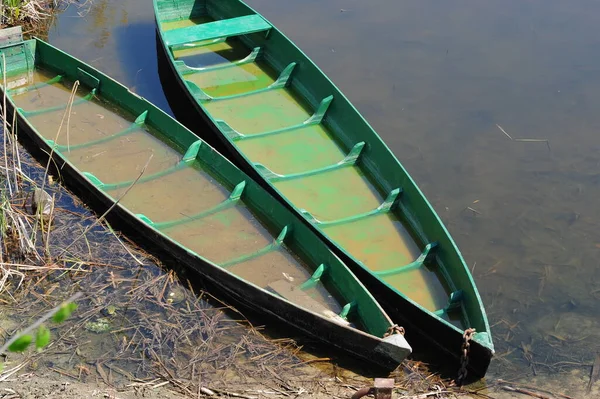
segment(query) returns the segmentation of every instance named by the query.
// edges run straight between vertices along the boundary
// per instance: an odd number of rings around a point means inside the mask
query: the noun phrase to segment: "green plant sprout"
[[[37,350],[41,350],[49,344],[51,336],[50,331],[44,323],[50,319],[55,323],[61,323],[67,319],[78,307],[75,301],[83,295],[80,291],[56,307],[51,310],[26,329],[17,334],[3,345],[0,349],[0,356],[8,351],[17,353],[24,352],[34,341]],[[0,361],[0,374],[4,367],[4,363]]]

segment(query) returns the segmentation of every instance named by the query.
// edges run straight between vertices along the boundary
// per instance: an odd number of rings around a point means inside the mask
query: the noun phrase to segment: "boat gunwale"
[[[230,278],[249,287],[254,291],[283,303],[299,312],[307,313],[336,328],[341,328],[349,334],[357,334],[371,340],[384,343],[384,339],[366,331],[332,322],[329,318],[294,303],[236,275],[203,257],[144,222],[122,204],[118,204],[118,211],[129,219],[125,223],[139,225],[140,223],[147,229],[162,240],[170,243],[173,248],[182,250],[190,257],[197,260],[220,273],[225,273]],[[32,140],[47,156],[52,153],[53,158],[67,168],[80,185],[84,187],[87,195],[91,195],[104,204],[112,204],[115,200],[106,192],[98,187],[73,164],[58,151],[52,152],[52,147],[29,121],[16,105],[9,94],[8,99],[8,111],[11,116],[16,112],[20,121],[18,129],[25,129],[27,139]],[[165,137],[170,138],[157,127],[156,121],[152,121],[152,116],[158,117],[163,120],[170,120],[172,124],[177,125],[184,131],[188,132],[191,139],[199,140],[181,124],[158,108],[110,77],[76,58],[37,38],[22,42],[32,46],[36,54],[40,47],[56,53],[73,61],[76,67],[82,68],[100,78],[102,82],[109,82],[114,88],[128,94],[151,112],[149,124],[162,133]],[[355,283],[355,287],[361,289],[369,302],[379,310],[379,314],[385,319],[388,327],[393,324],[380,305],[362,283],[354,275],[350,270],[334,253],[327,249],[329,257],[336,260],[338,264],[333,266],[331,262],[327,262],[328,266],[344,269],[346,275],[352,278]],[[135,114],[137,112],[110,94],[100,96],[105,101],[119,107],[128,112]],[[250,189],[262,191],[274,203],[278,201],[240,170],[237,171],[243,177]],[[204,141],[202,147],[208,148],[209,153],[218,158],[230,168],[238,169],[230,162]],[[267,225],[273,227],[272,220],[264,210],[254,205],[255,215],[260,216]],[[62,69],[43,61],[39,62],[47,69],[54,70],[59,70],[67,77],[73,77],[66,67]],[[201,163],[210,167],[210,171],[215,174],[214,178],[226,180],[225,176],[206,162],[201,159]],[[300,219],[282,206],[283,210],[303,228]],[[297,247],[307,254],[311,253],[304,249],[301,242],[297,242]],[[331,287],[340,295],[344,294],[336,285]],[[287,319],[270,311],[277,318],[285,321]],[[205,275],[199,268],[192,266],[198,273]],[[161,251],[173,252],[170,249],[160,248]],[[309,261],[296,252],[305,262]],[[4,92],[4,88],[0,87],[0,94]],[[224,289],[231,289],[216,283]],[[311,233],[316,241],[318,236]],[[35,65],[39,65],[37,55]],[[318,262],[313,262],[316,270]],[[322,247],[327,248],[324,242]],[[304,330],[310,334],[310,330]]]
[[[385,159],[384,164],[396,166],[396,170],[386,175],[371,158],[371,151],[364,157],[365,171],[372,177],[381,176],[371,181],[380,193],[385,193],[397,187],[402,187],[412,196],[408,200],[405,196],[396,209],[396,215],[408,225],[410,235],[417,238],[422,246],[430,242],[441,242],[443,248],[434,257],[448,285],[454,286],[458,282],[468,289],[466,300],[461,306],[464,321],[478,326],[473,339],[472,352],[480,359],[469,364],[469,369],[480,377],[484,376],[495,351],[489,322],[479,290],[459,248],[441,219],[412,177],[383,140],[348,99],[322,70],[300,49],[273,24],[267,19],[272,26],[270,33],[271,37],[279,35],[301,58],[292,60],[301,63],[302,68],[312,69],[311,74],[319,73],[320,85],[329,84],[330,94],[335,96],[337,103],[344,102],[345,110],[355,113],[353,123],[360,123],[367,132],[352,139],[342,131],[341,126],[326,115],[322,123],[331,130],[333,140],[343,148],[351,148],[353,142],[370,140],[370,144],[377,147],[378,156]],[[384,308],[400,320],[413,326],[417,332],[412,339],[430,340],[450,356],[457,358],[457,353],[447,347],[440,346],[437,338],[447,343],[455,342],[455,338],[444,337],[423,329],[403,316],[404,312],[397,308],[397,300],[392,299],[393,294],[415,307],[406,313],[414,315],[425,314],[424,324],[435,328],[435,322],[441,322],[448,334],[453,330],[462,341],[463,330],[426,309],[377,277],[363,264],[341,247],[319,228],[304,217],[305,222],[331,244],[334,251],[370,289],[376,289],[382,282],[384,290],[377,293],[377,299],[386,303]],[[299,209],[270,183],[263,179],[246,156],[218,126],[218,122],[189,92],[181,75],[174,64],[175,59],[164,42],[157,1],[154,0],[157,36],[163,50],[163,55],[182,92],[200,115],[202,120],[209,125],[238,164],[244,166],[245,171],[258,181],[289,208],[299,213]],[[297,79],[293,79],[290,85],[303,100],[314,107],[323,93],[314,94]],[[280,62],[272,56],[270,49],[265,44],[261,45],[263,61],[276,71],[281,71],[290,59]],[[245,36],[240,37],[249,48],[257,47],[257,43]],[[232,0],[238,2],[250,12],[257,12],[240,0]],[[455,278],[450,278],[451,271]],[[427,218],[424,224],[423,215]],[[450,287],[453,292],[456,287]]]
[[[334,103],[343,100],[356,116],[360,118],[370,134],[368,146],[372,146],[374,140],[378,141],[377,145],[387,152],[393,160],[406,181],[400,186],[406,189],[410,185],[418,201],[427,208],[426,210],[433,219],[433,223],[442,229],[441,234],[446,241],[445,245],[450,244],[451,250],[457,258],[455,263],[461,263],[463,267],[460,271],[468,280],[468,284],[473,291],[474,299],[472,306],[478,306],[472,313],[480,313],[481,319],[475,324],[483,324],[484,329],[478,329],[474,339],[481,333],[487,333],[487,342],[480,342],[494,352],[494,347],[491,338],[491,331],[481,297],[460,250],[441,219],[414,180],[387,145],[355,107],[320,68],[313,61],[272,23],[270,35],[278,34],[303,57],[302,65],[310,64],[316,70],[328,81],[332,94],[335,98]],[[410,227],[410,234],[417,237],[421,247],[432,241],[441,241],[428,239],[421,222],[409,205],[404,194],[395,211],[397,217],[407,221]],[[290,85],[296,92],[295,94],[312,106],[318,103],[316,96],[312,95],[310,89],[297,79],[292,79]],[[326,114],[323,123],[330,128],[334,140],[339,144],[343,143],[346,148],[349,140],[339,125]],[[449,277],[449,268],[445,266],[448,262],[443,259],[440,253],[449,251],[444,247],[434,256],[447,283],[452,291],[462,287],[456,287],[454,279]],[[280,71],[287,65],[287,61],[281,62],[273,56],[266,44],[261,46],[263,61],[267,62],[275,71]],[[391,287],[396,292],[431,316],[441,321],[462,334],[464,331],[425,308],[396,289]],[[365,167],[365,171],[372,177],[376,177],[377,163],[371,159],[370,152],[366,150],[361,162]],[[381,179],[371,178],[371,183],[375,185],[380,193],[394,189],[387,179]],[[164,48],[168,49],[163,37],[164,31],[159,20],[159,11],[154,0],[157,23],[158,35]],[[289,207],[300,213],[297,207],[271,183],[267,183]],[[231,146],[247,164],[252,165],[252,161],[241,151],[229,137],[224,137]],[[208,112],[203,103],[194,99],[194,103],[198,106],[214,125],[219,121]],[[324,232],[320,227],[314,226],[321,234],[341,252],[348,252]],[[467,323],[472,324],[470,311],[466,311],[466,303],[463,307],[463,316]],[[253,42],[240,35],[241,40],[250,48],[258,47]],[[367,266],[353,256],[348,254],[359,266],[371,272]],[[240,0],[235,0],[252,12],[262,15]],[[183,76],[179,71],[175,70],[178,79],[185,84]],[[172,53],[168,50],[170,63],[174,64],[175,60]],[[309,219],[303,214],[304,219],[310,223]],[[378,280],[389,286],[383,279]]]

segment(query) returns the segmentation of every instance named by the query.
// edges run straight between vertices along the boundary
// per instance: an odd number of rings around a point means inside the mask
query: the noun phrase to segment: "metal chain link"
[[[456,380],[456,385],[461,386],[468,373],[467,367],[469,362],[469,357],[470,341],[476,331],[474,328],[469,328],[464,331],[463,337],[463,341],[461,349],[461,365],[459,369],[458,376]]]
[[[395,325],[390,326],[387,330],[383,337],[384,338],[385,338],[394,334],[399,334],[404,335],[405,333],[405,329],[397,324],[393,324]]]

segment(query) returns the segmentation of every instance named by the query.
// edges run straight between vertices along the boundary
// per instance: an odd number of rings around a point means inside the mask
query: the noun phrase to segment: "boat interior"
[[[332,240],[386,283],[425,309],[461,329],[472,325],[485,332],[483,322],[465,305],[463,291],[457,288],[471,284],[463,275],[447,268],[437,254],[457,250],[430,240],[415,221],[414,213],[402,183],[414,185],[410,177],[399,175],[382,178],[387,171],[377,170],[377,148],[384,148],[378,137],[367,132],[370,128],[341,94],[305,56],[266,20],[239,1],[233,0],[157,0],[157,13],[164,43],[170,52],[179,75],[197,102],[209,115],[218,128],[249,162],[285,197]],[[398,186],[385,186],[395,180]]]
[[[338,323],[358,328],[380,337],[385,333],[390,323],[377,304],[344,266],[315,236],[295,228],[289,221],[292,213],[276,214],[278,208],[267,194],[215,151],[176,122],[156,109],[132,113],[133,106],[128,106],[128,99],[115,100],[115,95],[103,95],[103,91],[123,90],[139,105],[148,103],[111,81],[104,80],[80,68],[69,67],[67,73],[58,66],[67,64],[66,55],[57,56],[50,46],[37,42],[37,55],[34,62],[28,59],[26,68],[12,74],[8,71],[7,89],[8,98],[55,153],[59,154],[104,193],[161,234],[199,256],[257,286]],[[61,57],[46,65],[43,59]]]

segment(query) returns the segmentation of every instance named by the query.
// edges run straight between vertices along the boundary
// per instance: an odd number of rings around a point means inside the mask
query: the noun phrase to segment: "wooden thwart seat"
[[[407,265],[404,265],[399,267],[386,270],[374,271],[374,275],[375,274],[380,277],[393,275],[410,271],[421,268],[427,262],[433,257],[436,249],[438,245],[437,242],[433,242],[426,245],[421,254],[415,261]]]
[[[74,150],[89,147],[113,140],[119,138],[135,131],[141,128],[144,126],[148,111],[144,111],[143,113],[138,116],[132,125],[112,135],[106,136],[99,139],[94,140],[74,145],[61,145],[57,144],[52,140],[46,140],[47,143],[56,150],[63,151]]]
[[[197,140],[190,145],[180,161],[175,165],[163,170],[150,175],[144,176],[138,179],[137,183],[142,183],[162,177],[175,172],[191,165],[196,159],[204,142],[201,140]],[[105,191],[109,191],[129,186],[137,181],[135,180],[122,181],[114,183],[104,183],[92,173],[84,171],[80,173],[89,180],[96,187]],[[152,224],[151,220],[144,219],[147,223]],[[59,151],[56,148],[55,151]]]
[[[32,50],[23,40],[22,28],[18,26],[12,28],[8,28],[0,30],[0,53],[3,57],[0,63],[0,73],[8,78],[6,84],[8,90],[9,89],[33,82],[33,73],[34,59]],[[22,76],[15,79],[13,75],[20,72],[26,72],[27,76]]]
[[[323,227],[327,227],[349,223],[361,220],[370,217],[390,212],[395,209],[399,201],[399,197],[403,191],[399,188],[390,191],[390,192],[382,204],[373,210],[363,213],[335,220],[326,221],[322,221],[318,219],[308,211],[305,209],[300,209],[300,213],[302,214],[313,224],[319,225]]]
[[[314,114],[302,123],[270,131],[248,135],[243,134],[232,128],[228,123],[223,120],[217,119],[215,122],[223,134],[228,138],[234,141],[245,139],[250,139],[263,137],[271,135],[283,133],[309,126],[320,124],[324,117],[330,105],[333,100],[333,96],[330,95],[322,100]]]
[[[365,142],[358,142],[342,160],[335,164],[308,171],[284,175],[279,174],[272,171],[267,167],[259,163],[253,163],[258,172],[266,179],[273,182],[278,181],[295,179],[296,178],[301,178],[332,171],[346,166],[350,166],[356,164],[365,146]]]
[[[188,43],[211,40],[219,38],[243,35],[264,31],[271,29],[271,25],[258,15],[250,15],[211,22],[188,27],[170,30],[165,32],[164,36],[167,46],[176,46]]]

